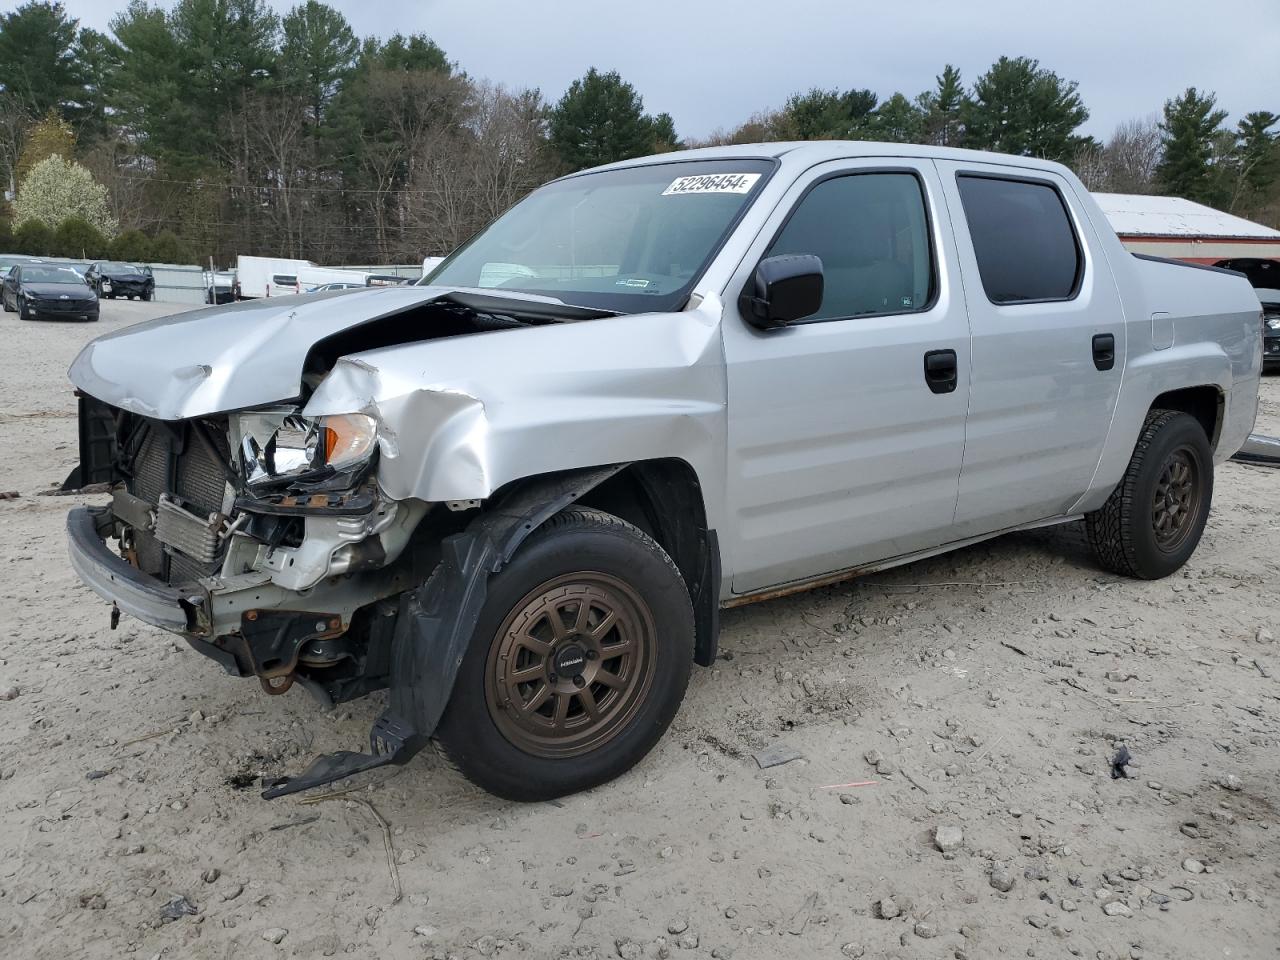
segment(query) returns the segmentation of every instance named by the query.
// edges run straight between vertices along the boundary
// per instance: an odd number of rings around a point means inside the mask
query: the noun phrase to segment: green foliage
[[[868,89],[843,91],[814,88],[806,93],[797,93],[788,98],[782,111],[795,137],[805,140],[832,139],[870,139],[878,96]]]
[[[876,139],[892,142],[911,143],[920,143],[925,130],[926,113],[900,93],[895,93],[877,108],[871,129]]]
[[[1211,93],[1201,95],[1193,86],[1181,95],[1166,102],[1160,128],[1164,144],[1164,155],[1155,172],[1160,186],[1167,193],[1211,205],[1222,205],[1228,200],[1228,193],[1220,177],[1214,176],[1213,164],[1216,146],[1220,147],[1220,128],[1227,115],[1225,111],[1216,108],[1216,96]]]
[[[28,220],[20,224],[14,232],[12,244],[15,253],[23,254],[31,256],[50,256],[54,254],[54,231],[48,224],[40,220]]]
[[[0,85],[6,91],[16,95],[30,116],[41,116],[52,110],[62,110],[76,105],[83,89],[84,77],[75,51],[76,21],[70,18],[61,2],[27,2],[0,17]]]
[[[193,255],[189,246],[181,240],[172,232],[166,230],[157,235],[149,244],[144,259],[152,263],[177,264],[185,264],[192,261]]]
[[[1280,178],[1280,135],[1272,129],[1280,122],[1280,117],[1269,111],[1256,111],[1245,115],[1237,125],[1239,175],[1243,193],[1255,196],[1264,195],[1272,189]]]
[[[110,259],[128,262],[142,262],[147,260],[151,250],[151,242],[143,232],[137,229],[124,231],[110,243]]]
[[[593,66],[582,79],[575,80],[551,112],[549,126],[551,143],[564,165],[571,171],[646,155],[658,150],[671,149],[677,140],[671,117],[664,114],[655,119],[644,112],[643,100],[632,85],[624,81],[616,71],[601,73]]]
[[[85,167],[56,155],[46,158],[33,166],[21,183],[14,206],[15,220],[20,224],[33,220],[41,221],[51,228],[72,217],[84,219],[107,236],[114,235],[118,226],[110,211],[106,188],[95,181],[92,175]]]
[[[314,123],[322,122],[327,107],[354,68],[360,45],[346,18],[339,12],[317,0],[308,0],[303,4],[295,7],[283,17],[279,72],[285,84],[305,97]]]
[[[10,219],[6,216],[0,216],[0,250],[7,251],[13,249],[14,237],[13,228]]]
[[[961,113],[967,98],[963,85],[960,70],[949,63],[940,75],[935,77],[935,88],[920,95],[917,99],[917,105],[923,114],[922,133],[923,142],[941,146],[957,146],[962,142],[963,132]]]
[[[415,34],[408,37],[396,33],[384,44],[378,45],[376,41],[370,41],[374,46],[373,58],[378,65],[391,69],[403,71],[432,71],[442,73],[452,73],[452,67],[443,50],[432,40],[424,34]]]
[[[109,242],[105,235],[92,224],[80,217],[71,217],[62,221],[54,231],[52,244],[53,255],[76,259],[82,258],[95,259],[103,257],[108,249]]]
[[[1040,66],[1037,60],[1026,57],[1002,57],[975,82],[971,97],[960,108],[960,117],[964,127],[964,146],[1062,161],[1070,158],[1078,151],[1081,139],[1074,132],[1090,115],[1077,92],[1077,85]]]
[[[112,99],[123,123],[144,135],[150,151],[177,171],[192,172],[208,169],[218,158],[221,126],[225,117],[244,106],[246,96],[267,86],[275,64],[278,20],[264,0],[179,0],[170,13],[143,0],[133,0],[110,24],[122,52]]]

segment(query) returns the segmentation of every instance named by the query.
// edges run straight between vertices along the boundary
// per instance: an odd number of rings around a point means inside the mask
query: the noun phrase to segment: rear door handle
[[[956,389],[958,381],[958,372],[957,355],[954,349],[928,351],[924,355],[924,372],[926,383],[934,394],[950,393]]]
[[[1092,350],[1095,367],[1100,371],[1110,370],[1114,367],[1115,357],[1115,341],[1114,334],[1096,334],[1092,339]]]

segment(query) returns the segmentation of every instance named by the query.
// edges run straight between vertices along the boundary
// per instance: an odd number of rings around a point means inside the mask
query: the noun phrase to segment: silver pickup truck
[[[538,189],[411,287],[336,292],[208,308],[119,330],[90,343],[69,370],[80,398],[81,484],[110,483],[111,503],[70,512],[70,560],[85,583],[120,611],[183,636],[198,650],[276,695],[297,684],[330,705],[386,688],[388,705],[370,732],[370,751],[321,755],[304,773],[267,784],[266,797],[294,792],[410,757],[433,737],[467,777],[500,796],[531,801],[580,790],[621,774],[647,753],[677,713],[693,664],[715,661],[719,609],[894,566],[1015,530],[1084,519],[1100,565],[1123,575],[1157,579],[1178,570],[1198,544],[1210,507],[1214,465],[1236,452],[1254,425],[1261,360],[1259,299],[1240,274],[1129,255],[1082,184],[1062,165],[1030,159],[894,144],[824,142],[715,148],[646,158],[568,176]]]

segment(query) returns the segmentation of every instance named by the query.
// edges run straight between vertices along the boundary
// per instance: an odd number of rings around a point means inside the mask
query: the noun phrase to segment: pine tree
[[[1280,134],[1272,130],[1280,121],[1280,117],[1269,111],[1255,111],[1245,115],[1237,125],[1239,184],[1236,192],[1239,200],[1246,204],[1250,204],[1269,193],[1280,178]]]
[[[924,114],[922,136],[925,143],[941,146],[958,146],[962,138],[961,110],[966,99],[960,71],[954,66],[947,63],[942,73],[935,78],[936,84],[934,89],[923,94],[917,100],[917,104]]]
[[[1090,115],[1077,91],[1077,85],[1040,66],[1037,60],[1025,57],[1001,57],[974,85],[971,97],[963,105],[959,113],[964,126],[964,145],[975,148],[1062,161],[1070,159],[1079,149],[1082,140],[1074,132]]]
[[[902,93],[895,93],[881,104],[876,112],[872,130],[876,139],[890,142],[913,143],[921,142],[924,132],[925,116],[918,106],[909,101]]]
[[[84,86],[82,67],[76,55],[77,21],[69,17],[61,2],[28,2],[0,16],[0,86],[23,104],[29,117],[44,116],[50,109],[67,116],[79,102]]]
[[[1195,87],[1189,87],[1182,95],[1166,102],[1160,127],[1164,146],[1164,155],[1156,171],[1157,180],[1163,192],[1215,206],[1224,205],[1227,199],[1220,177],[1216,176],[1212,163],[1221,126],[1227,115],[1225,110],[1216,109],[1216,96],[1212,93],[1200,94]]]
[[[552,145],[566,167],[575,170],[650,154],[660,147],[659,140],[674,143],[675,132],[669,118],[656,119],[645,114],[643,100],[632,85],[624,81],[616,70],[604,74],[592,67],[584,77],[574,81],[551,112],[549,128]]]

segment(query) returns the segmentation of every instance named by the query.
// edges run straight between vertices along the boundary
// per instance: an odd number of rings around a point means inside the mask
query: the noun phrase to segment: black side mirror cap
[[[760,262],[739,300],[739,308],[742,315],[749,323],[761,329],[774,329],[784,327],[818,312],[822,304],[824,289],[823,263],[818,256],[801,254],[770,257]]]

